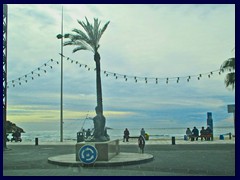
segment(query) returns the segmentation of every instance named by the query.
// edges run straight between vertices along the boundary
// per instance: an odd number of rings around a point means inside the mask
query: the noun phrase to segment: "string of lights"
[[[47,70],[52,69],[53,69],[53,65],[52,65],[53,63],[58,64],[59,64],[59,62],[52,59],[50,60],[49,60],[45,63],[39,67],[26,74],[22,76],[7,82],[7,87],[8,89],[11,85],[11,87],[15,87],[17,85],[22,85],[23,83],[27,83],[31,80],[33,80],[38,77],[40,77],[42,73],[47,73]]]
[[[187,81],[188,83],[191,79],[195,78],[198,80],[199,80],[205,76],[206,77],[210,78],[215,74],[222,75],[220,74],[224,73],[224,69],[219,69],[221,68],[214,70],[213,70],[209,72],[201,73],[192,75],[184,76],[165,77],[149,77],[135,76],[113,72],[102,70],[100,71],[107,77],[112,77],[116,79],[124,79],[125,81],[129,81],[137,83],[140,82],[145,82],[146,84],[150,82],[157,84],[161,82],[163,82],[167,84],[171,81],[176,81],[174,82],[178,83],[183,80]],[[90,67],[86,64],[79,63],[79,62],[64,55],[60,54],[61,56],[67,60],[67,61],[77,65],[81,68],[84,68],[88,70],[88,71],[93,70],[95,71],[95,68]],[[230,72],[235,70],[233,69],[229,69]]]
[[[185,76],[162,77],[150,77],[136,76],[124,74],[102,70],[101,69],[101,73],[107,77],[112,77],[116,79],[123,79],[126,81],[138,83],[138,82],[151,83],[160,84],[158,83],[163,82],[167,84],[171,81],[175,81],[177,83],[184,81],[190,82],[191,79],[195,78],[199,80],[205,76],[206,77],[210,78],[215,74],[221,75],[225,70],[220,68],[215,70],[208,72],[191,75]],[[52,69],[53,67],[52,63],[59,64],[59,62],[52,59],[43,64],[43,65],[20,77],[7,82],[7,88],[11,87],[10,86],[14,87],[17,85],[23,85],[21,84],[26,83],[30,80],[34,80],[36,77],[40,77],[42,73],[47,73],[47,68],[48,68]],[[91,67],[86,64],[83,64],[60,53],[59,54],[69,62],[75,64],[80,68],[84,68],[88,71],[92,70],[94,71],[97,69]],[[234,69],[229,69],[230,72],[236,70]]]

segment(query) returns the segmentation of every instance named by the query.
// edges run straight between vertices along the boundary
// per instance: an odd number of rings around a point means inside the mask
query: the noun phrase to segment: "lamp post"
[[[59,39],[61,39],[61,83],[60,88],[61,86],[60,90],[61,88],[60,93],[60,142],[63,142],[63,6],[62,9],[62,15],[61,30],[61,34],[58,34],[57,37]]]
[[[3,4],[3,148],[4,150],[7,149],[7,144],[6,142],[7,138],[6,127],[7,115],[6,117],[7,111],[7,39],[8,15],[8,6],[5,4]]]

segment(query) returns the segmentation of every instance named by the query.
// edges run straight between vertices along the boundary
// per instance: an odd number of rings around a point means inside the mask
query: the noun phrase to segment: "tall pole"
[[[61,26],[61,34],[56,35],[57,39],[61,39],[61,56],[60,54],[61,58],[61,76],[60,91],[60,142],[63,142],[63,8],[62,6],[62,11]]]
[[[7,147],[6,141],[7,139],[6,124],[7,118],[6,120],[7,106],[7,28],[8,18],[7,20],[8,14],[8,8],[6,4],[3,4],[3,149],[6,149]]]
[[[62,34],[61,41],[61,101],[60,116],[60,142],[63,142],[63,5],[62,8],[62,14],[61,29],[61,36]]]

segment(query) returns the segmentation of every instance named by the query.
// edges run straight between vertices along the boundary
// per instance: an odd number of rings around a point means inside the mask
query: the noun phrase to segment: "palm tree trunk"
[[[102,98],[102,93],[101,80],[101,76],[100,61],[100,56],[98,52],[96,51],[95,55],[94,53],[94,58],[96,65],[96,82],[97,98],[97,110],[99,114],[103,115],[103,111]]]
[[[95,108],[96,112],[97,115],[93,118],[94,124],[94,135],[95,141],[100,141],[100,142],[109,140],[110,139],[105,136],[105,122],[106,120],[103,114],[102,96],[101,78],[100,60],[100,56],[98,52],[96,51],[95,50],[94,59],[96,63],[96,81],[97,99],[97,107]]]

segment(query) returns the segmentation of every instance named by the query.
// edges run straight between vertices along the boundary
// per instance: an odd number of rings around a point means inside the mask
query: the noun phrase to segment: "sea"
[[[37,137],[39,141],[44,142],[59,142],[60,140],[60,134],[61,134],[59,130],[43,130],[39,131],[35,130],[36,131],[28,131],[24,133],[21,135],[23,142],[34,142]],[[175,139],[183,140],[186,130],[186,128],[146,128],[145,131],[149,136],[149,139],[169,139],[173,137],[175,137]],[[77,134],[79,131],[75,129],[76,130],[70,129],[63,129],[63,141],[73,141],[71,142],[77,141]],[[221,135],[234,134],[234,127],[215,127],[213,130],[214,137],[218,137]],[[110,128],[106,130],[108,134],[109,135],[111,140],[118,139],[122,139],[123,135],[124,129]],[[142,129],[136,128],[129,128],[130,134],[130,136],[139,136],[140,134],[140,130]],[[199,130],[200,132],[200,127]]]

